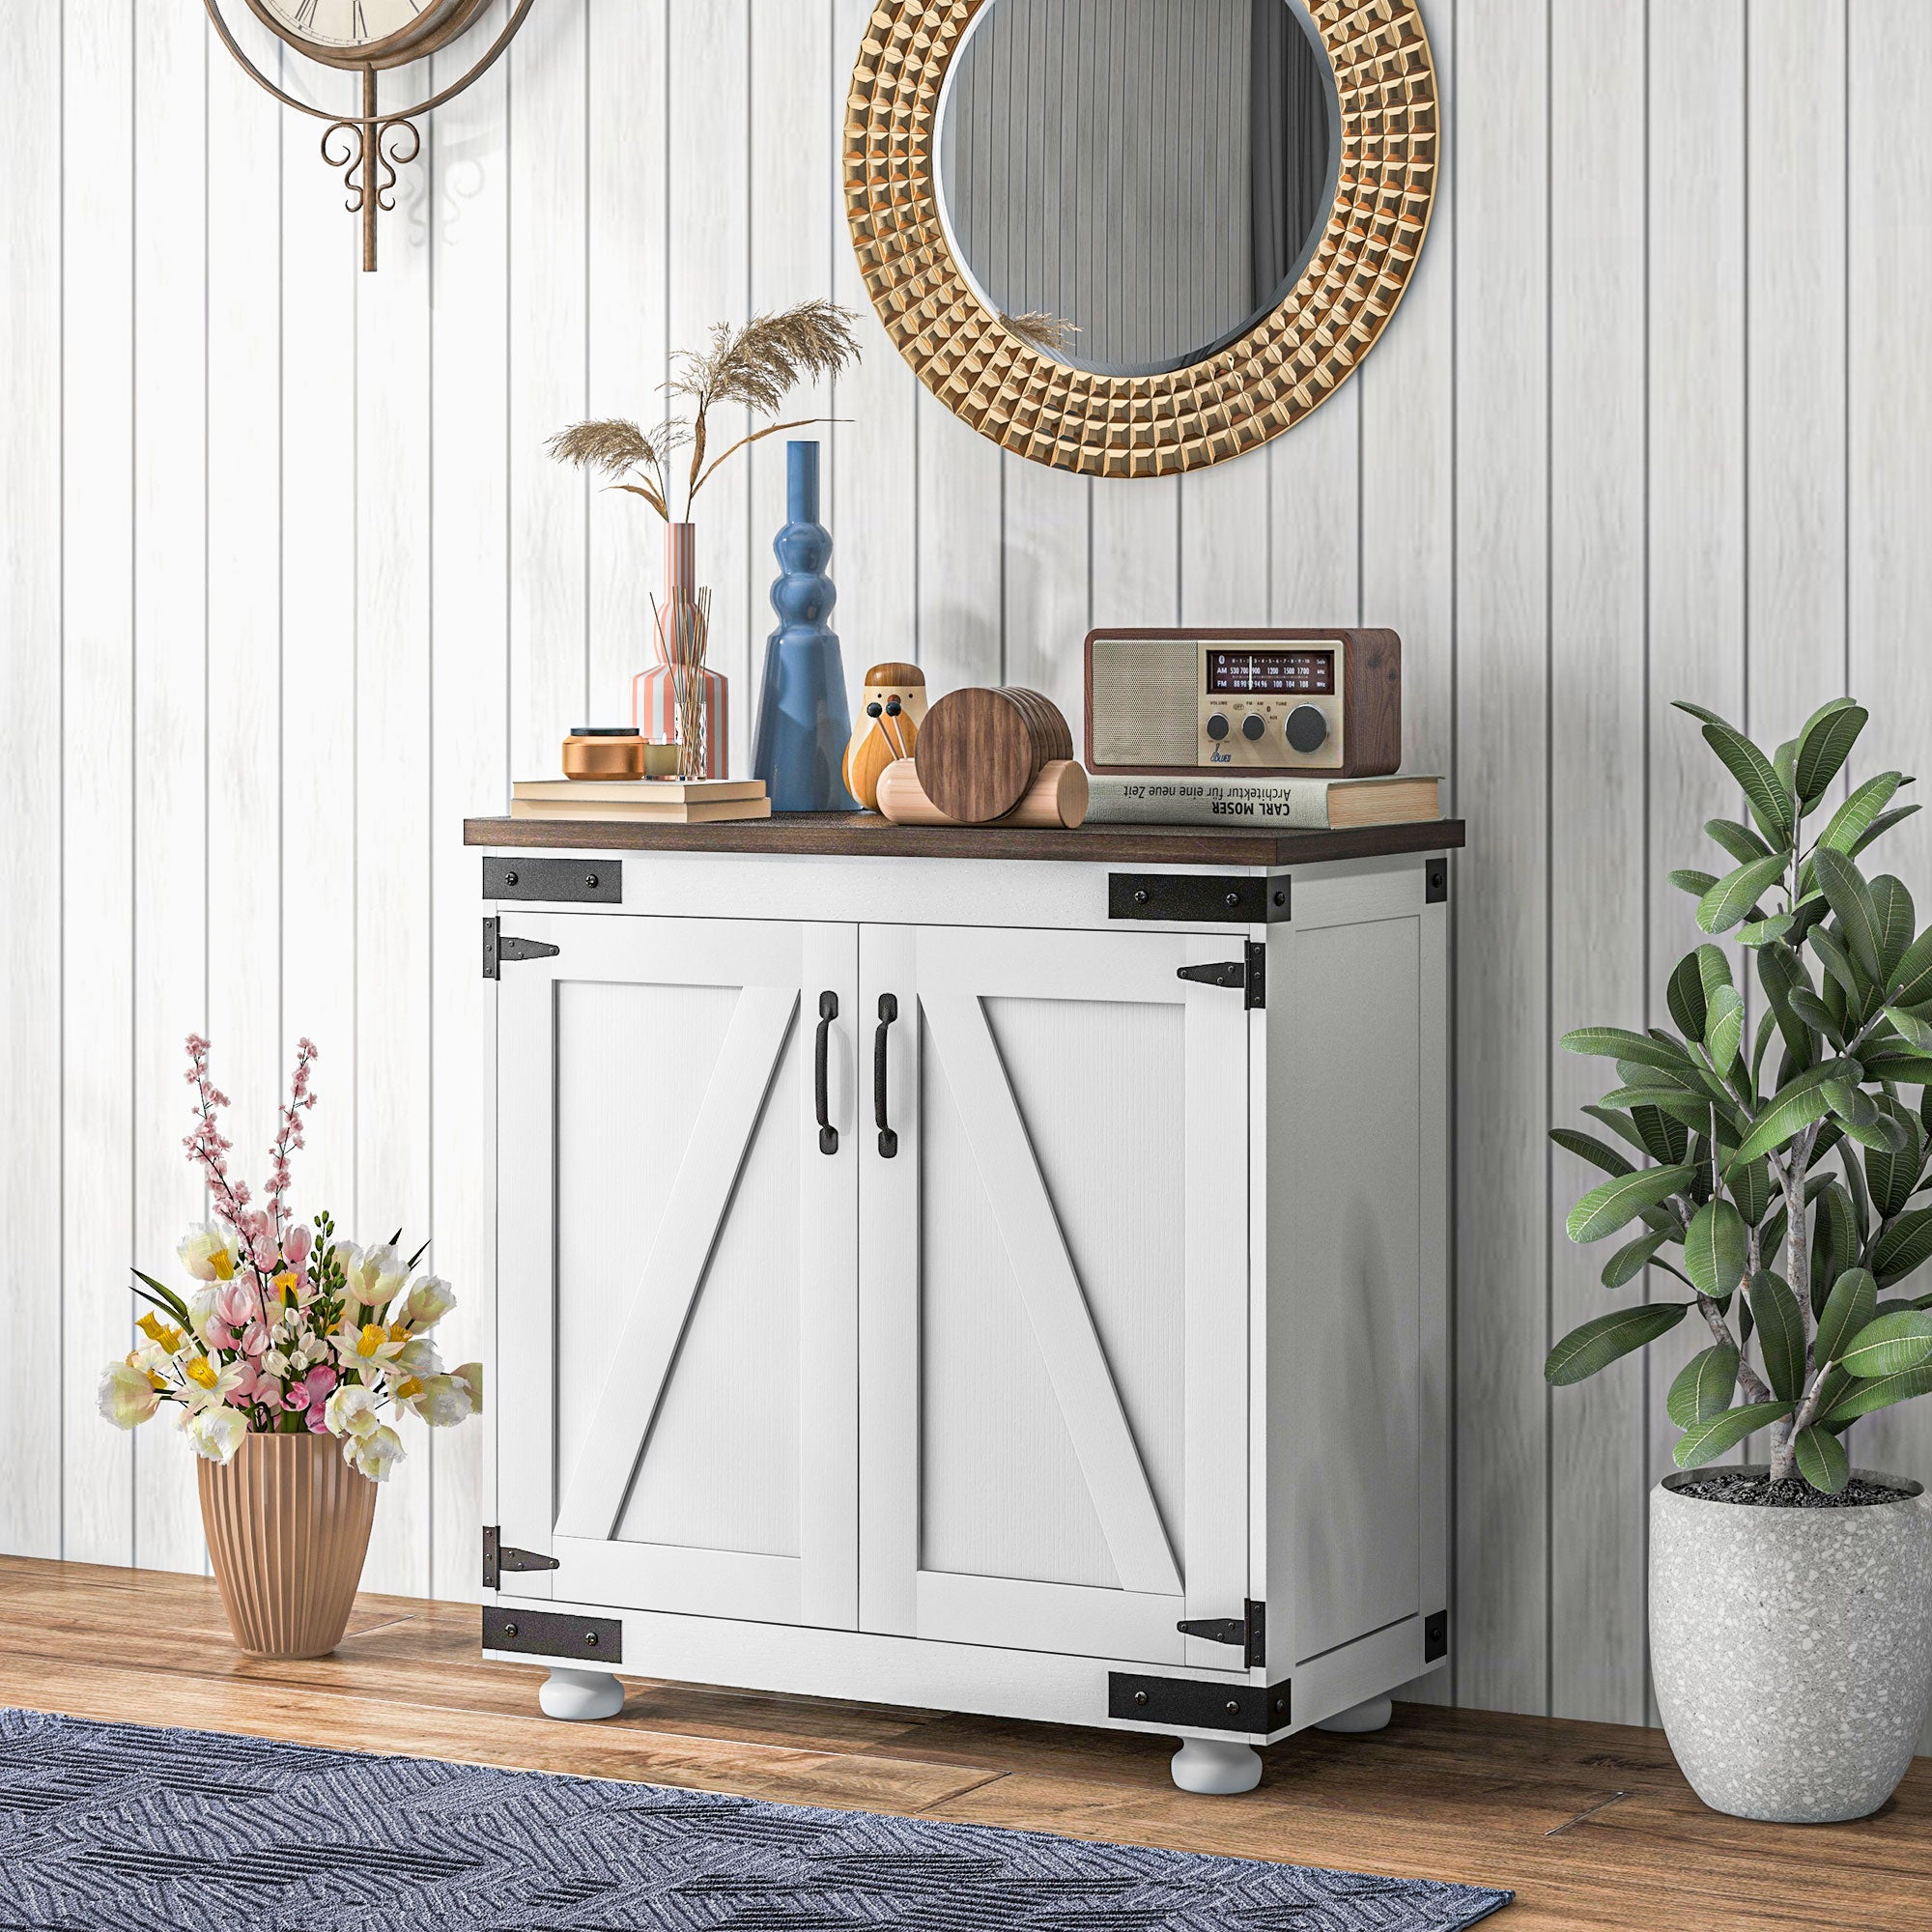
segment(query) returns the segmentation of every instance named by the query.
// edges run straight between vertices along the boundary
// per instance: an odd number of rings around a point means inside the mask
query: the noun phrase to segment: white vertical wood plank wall
[[[1891,708],[1869,750],[1910,767],[1932,750],[1932,389],[1921,343],[1932,268],[1900,222],[1932,177],[1932,12],[1915,0],[1424,0],[1449,103],[1444,186],[1422,270],[1367,369],[1316,417],[1259,455],[1175,482],[1093,483],[1006,457],[921,392],[867,309],[843,234],[836,133],[867,0],[543,0],[501,68],[438,115],[370,279],[314,134],[242,77],[189,1],[19,0],[0,13],[0,81],[15,157],[0,211],[0,694],[6,1159],[0,1163],[0,1549],[116,1564],[201,1565],[187,1464],[171,1431],[115,1435],[92,1412],[99,1362],[129,1345],[125,1263],[166,1258],[200,1191],[179,1159],[182,1037],[207,1030],[257,1165],[296,1037],[323,1046],[301,1196],[363,1231],[432,1230],[473,1346],[492,1307],[490,1000],[476,974],[476,871],[459,819],[497,809],[575,722],[624,716],[660,554],[647,519],[542,459],[541,439],[585,411],[649,413],[668,352],[714,320],[824,292],[865,310],[866,363],[832,392],[828,497],[847,668],[915,655],[937,682],[1024,680],[1077,713],[1081,635],[1093,621],[1393,622],[1406,639],[1408,762],[1449,773],[1471,840],[1457,868],[1457,1667],[1444,1690],[1466,1704],[1643,1722],[1645,1494],[1669,1454],[1657,1412],[1669,1351],[1552,1395],[1539,1375],[1550,1337],[1604,1300],[1560,1219],[1580,1179],[1543,1136],[1588,1090],[1552,1037],[1589,1017],[1639,1022],[1691,926],[1663,878],[1726,794],[1670,697],[1692,696],[1776,736],[1844,687]],[[740,763],[747,759],[783,460],[765,447],[699,506]],[[421,1438],[379,1515],[372,1584],[463,1597],[475,1585],[478,1437]],[[1870,1456],[1932,1478],[1932,1410],[1872,1424]],[[1932,903],[1932,831],[1923,817],[1894,839],[1895,860]]]

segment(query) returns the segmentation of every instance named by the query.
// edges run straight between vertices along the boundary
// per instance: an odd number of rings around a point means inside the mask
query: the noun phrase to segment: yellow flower
[[[278,1291],[284,1303],[291,1305],[298,1301],[299,1291],[299,1278],[294,1271],[284,1271],[273,1278],[271,1286]]]
[[[213,1363],[205,1356],[197,1356],[185,1366],[185,1373],[188,1379],[204,1389],[213,1389],[217,1379],[217,1373]]]
[[[184,1338],[180,1330],[159,1321],[153,1312],[143,1314],[136,1325],[140,1331],[166,1352],[171,1354],[178,1351],[182,1346]]]
[[[411,1376],[396,1385],[394,1393],[399,1400],[409,1401],[422,1394],[425,1386],[416,1377]]]
[[[362,1326],[356,1345],[356,1353],[363,1358],[373,1357],[381,1347],[390,1339],[388,1333],[381,1324],[369,1323]]]

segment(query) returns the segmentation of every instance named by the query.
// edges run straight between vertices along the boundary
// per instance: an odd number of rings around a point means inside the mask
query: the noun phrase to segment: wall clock
[[[251,14],[293,51],[318,64],[361,74],[360,113],[345,117],[298,99],[267,76],[238,43],[216,0],[204,0],[209,16],[232,55],[261,86],[289,108],[326,123],[320,149],[328,165],[342,170],[350,212],[361,214],[363,270],[376,270],[379,214],[393,210],[398,168],[416,159],[422,144],[415,120],[468,88],[498,59],[520,28],[534,0],[519,0],[502,30],[473,66],[452,84],[405,108],[383,108],[378,98],[381,72],[424,59],[451,44],[485,13],[492,0],[245,0]]]

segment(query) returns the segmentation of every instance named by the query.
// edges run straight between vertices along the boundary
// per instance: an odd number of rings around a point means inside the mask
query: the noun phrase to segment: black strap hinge
[[[1238,960],[1177,968],[1177,977],[1184,980],[1212,986],[1243,990],[1245,1009],[1254,1009],[1265,1008],[1265,973],[1266,952],[1264,943],[1251,940],[1244,942],[1244,957]]]
[[[561,948],[554,944],[501,934],[499,918],[493,916],[483,919],[483,977],[490,980],[500,980],[500,963],[525,961],[558,955]]]
[[[497,1589],[502,1572],[521,1573],[553,1571],[560,1568],[560,1559],[501,1544],[499,1527],[487,1525],[483,1530],[482,1582],[485,1589]]]
[[[1265,1662],[1265,1608],[1264,1603],[1248,1600],[1241,1619],[1211,1619],[1179,1622],[1177,1627],[1180,1634],[1214,1643],[1241,1647],[1244,1655],[1244,1668],[1263,1668]]]

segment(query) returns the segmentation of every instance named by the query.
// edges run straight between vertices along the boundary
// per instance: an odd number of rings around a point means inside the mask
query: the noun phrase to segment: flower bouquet
[[[432,1331],[456,1303],[447,1282],[416,1269],[428,1245],[404,1262],[395,1239],[365,1249],[340,1238],[327,1211],[298,1226],[287,1210],[291,1156],[303,1146],[303,1117],[316,1104],[310,1077],[316,1047],[300,1040],[288,1101],[280,1113],[265,1201],[256,1206],[246,1182],[231,1178],[219,1112],[229,1101],[209,1080],[209,1041],[192,1035],[187,1041],[197,1122],[185,1146],[207,1176],[216,1220],[189,1230],[177,1254],[196,1286],[184,1295],[137,1268],[133,1293],[151,1305],[137,1323],[144,1343],[103,1372],[99,1404],[106,1420],[130,1430],[168,1406],[198,1454],[201,1499],[214,1568],[238,1640],[259,1654],[313,1657],[333,1648],[347,1623],[366,1548],[377,1491],[405,1452],[392,1419],[406,1411],[433,1427],[453,1426],[481,1409],[481,1364],[444,1370]]]

